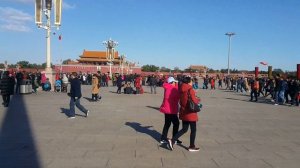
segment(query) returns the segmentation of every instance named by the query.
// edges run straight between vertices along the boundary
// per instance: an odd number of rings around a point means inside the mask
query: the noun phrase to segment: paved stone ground
[[[201,96],[204,107],[203,111],[199,113],[200,119],[197,125],[197,133],[196,144],[200,146],[200,151],[193,154],[185,149],[189,144],[189,133],[181,137],[184,146],[175,146],[174,152],[169,150],[158,142],[163,125],[163,115],[157,110],[162,102],[163,90],[158,87],[158,94],[128,95],[115,95],[116,88],[101,88],[102,101],[98,102],[89,102],[90,86],[83,86],[83,97],[81,103],[91,111],[87,119],[77,110],[76,120],[67,119],[66,112],[68,112],[69,97],[65,93],[44,92],[28,95],[14,96],[9,108],[0,107],[0,167],[47,167],[51,168],[74,167],[105,167],[109,168],[128,167],[146,168],[169,167],[236,168],[298,168],[300,164],[300,107],[275,106],[261,98],[258,103],[249,102],[249,96],[239,93],[234,93],[223,90],[199,90],[198,94]],[[145,91],[151,90],[145,86]]]

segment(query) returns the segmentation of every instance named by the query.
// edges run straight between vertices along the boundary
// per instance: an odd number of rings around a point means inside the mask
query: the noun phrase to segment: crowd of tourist
[[[249,93],[250,97],[250,101],[254,101],[257,102],[259,97],[265,98],[267,101],[270,97],[270,101],[274,103],[274,105],[281,105],[285,104],[299,106],[300,94],[300,82],[298,79],[291,77],[284,77],[278,74],[271,78],[265,77],[237,77],[239,76],[233,77],[218,78],[210,77],[206,76],[203,80],[204,80],[202,89],[209,89],[209,84],[211,87],[211,89],[215,89],[215,81],[218,80],[218,89],[223,89],[223,82],[225,85],[225,89],[235,91],[233,92]]]
[[[200,150],[195,144],[196,132],[196,123],[198,120],[198,114],[191,107],[190,101],[202,108],[200,100],[196,95],[198,88],[215,90],[218,83],[218,89],[223,89],[249,94],[251,101],[257,102],[261,97],[272,102],[276,105],[286,104],[299,106],[300,94],[300,81],[294,78],[285,78],[279,75],[269,78],[262,77],[258,78],[250,77],[226,77],[222,78],[218,76],[214,77],[204,76],[202,86],[200,88],[199,77],[193,76],[194,77],[181,75],[175,76],[153,75],[143,76],[136,74],[125,75],[117,74],[113,74],[111,79],[109,73],[102,73],[98,72],[93,74],[77,73],[70,73],[56,74],[55,79],[54,88],[52,88],[51,83],[45,75],[39,72],[33,73],[28,73],[19,71],[14,73],[7,71],[2,71],[0,74],[1,78],[0,83],[1,94],[3,99],[3,106],[8,108],[10,100],[10,95],[15,94],[20,94],[20,86],[29,80],[32,86],[33,93],[37,92],[39,88],[44,91],[49,91],[53,89],[56,92],[69,92],[70,100],[70,110],[69,119],[75,118],[75,105],[87,117],[90,111],[80,104],[80,99],[82,96],[81,89],[81,85],[91,85],[91,101],[95,102],[100,100],[99,92],[101,87],[108,87],[110,82],[116,89],[116,94],[144,94],[144,86],[148,85],[150,94],[157,94],[156,87],[162,87],[164,90],[164,97],[159,111],[164,114],[164,125],[161,136],[160,143],[165,143],[171,151],[174,149],[174,145],[183,143],[179,139],[183,134],[187,132],[190,126],[190,144],[188,150],[192,152]],[[167,137],[171,124],[173,124],[172,138]],[[182,129],[179,131],[180,120],[182,120]]]

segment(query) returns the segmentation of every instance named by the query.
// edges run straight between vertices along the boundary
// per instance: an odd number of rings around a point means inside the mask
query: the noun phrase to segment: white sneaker
[[[170,150],[173,150],[173,146],[172,139],[171,141],[169,138],[168,143],[167,145]]]
[[[75,119],[75,116],[70,116],[72,117],[68,117],[68,119]]]
[[[191,152],[196,152],[200,150],[199,148],[195,147],[189,147],[188,151],[189,150]]]
[[[277,106],[278,104],[277,103],[273,104]]]

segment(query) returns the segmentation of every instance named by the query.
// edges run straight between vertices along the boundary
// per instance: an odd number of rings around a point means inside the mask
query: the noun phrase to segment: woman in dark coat
[[[122,82],[123,82],[122,77],[119,73],[117,76],[117,79],[116,84],[118,88],[117,93],[120,94],[121,94]]]
[[[3,103],[1,103],[5,106],[3,107],[8,107],[10,102],[10,94],[11,96],[14,92],[15,79],[12,76],[8,71],[4,71],[6,72],[3,72],[3,74],[2,78],[0,82],[0,86],[1,94],[3,99]]]

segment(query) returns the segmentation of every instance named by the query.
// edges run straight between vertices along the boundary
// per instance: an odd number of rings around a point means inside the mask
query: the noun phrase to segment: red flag
[[[269,64],[265,62],[264,62],[261,62],[259,63],[265,66]]]
[[[61,40],[62,40],[62,36],[60,34],[58,39]]]

